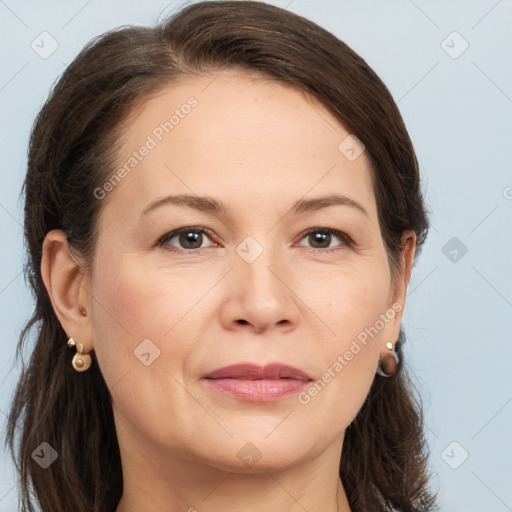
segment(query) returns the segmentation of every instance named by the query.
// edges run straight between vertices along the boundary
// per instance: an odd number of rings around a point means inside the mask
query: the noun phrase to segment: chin
[[[266,434],[262,435],[260,431],[257,437],[241,435],[222,443],[213,441],[202,452],[201,457],[210,465],[227,472],[246,473],[250,474],[286,470],[310,458],[314,458],[316,451],[320,454],[325,447],[320,447],[316,450],[309,449],[300,441],[294,442],[284,435],[271,439],[275,432],[265,439]],[[213,445],[215,450],[210,450]]]

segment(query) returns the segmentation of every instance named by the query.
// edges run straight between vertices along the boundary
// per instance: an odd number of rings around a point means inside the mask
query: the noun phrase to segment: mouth
[[[264,366],[260,366],[252,364],[238,364],[220,368],[204,375],[202,379],[210,389],[242,401],[255,402],[270,402],[294,395],[303,389],[313,380],[308,374],[301,370],[290,366],[278,363],[274,363]]]

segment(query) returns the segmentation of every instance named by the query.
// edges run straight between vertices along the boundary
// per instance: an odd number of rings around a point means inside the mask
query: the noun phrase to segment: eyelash
[[[185,227],[175,230],[164,235],[158,240],[157,245],[160,246],[168,245],[169,240],[184,233],[193,233],[206,234],[211,240],[212,234],[208,229],[200,227],[192,227]],[[346,234],[338,230],[329,228],[310,228],[301,234],[301,240],[313,233],[318,233],[334,235],[342,240],[342,244],[350,248],[354,246],[353,240]],[[192,254],[198,253],[211,248],[212,247],[206,247],[195,249],[181,249],[170,246],[174,248],[168,250],[175,252],[182,252]],[[313,252],[329,253],[339,249],[339,247],[332,248],[308,248]]]

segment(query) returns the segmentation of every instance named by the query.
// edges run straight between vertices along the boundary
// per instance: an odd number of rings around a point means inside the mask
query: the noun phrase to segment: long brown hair
[[[64,229],[71,247],[87,263],[94,257],[100,203],[93,193],[114,172],[116,143],[123,135],[123,121],[135,105],[186,75],[201,75],[230,68],[257,71],[268,78],[308,92],[328,108],[346,129],[362,141],[372,165],[372,177],[382,235],[393,275],[404,270],[399,266],[402,232],[411,228],[417,233],[417,255],[428,232],[428,220],[420,188],[419,169],[413,146],[397,107],[388,89],[363,59],[331,33],[298,15],[262,2],[235,1],[195,2],[153,27],[123,27],[97,37],[87,45],[64,72],[38,116],[31,132],[27,174],[23,189],[25,201],[25,235],[28,251],[25,274],[36,300],[34,313],[21,333],[16,352],[16,361],[30,333],[35,330],[35,345],[27,368],[23,367],[9,415],[6,440],[20,476],[20,500],[24,511],[31,510],[34,497],[44,512],[114,512],[123,491],[122,470],[109,390],[96,363],[86,374],[76,373],[71,364],[66,335],[54,312],[41,276],[42,243],[51,229]],[[404,512],[435,510],[435,497],[428,488],[427,455],[421,406],[405,370],[402,345],[406,338],[402,329],[396,348],[401,360],[395,375],[389,378],[376,377],[361,410],[346,431],[339,472],[353,512],[384,512],[392,508]],[[31,455],[44,441],[57,451],[58,460],[44,470]],[[14,447],[16,432],[21,437],[16,455]]]

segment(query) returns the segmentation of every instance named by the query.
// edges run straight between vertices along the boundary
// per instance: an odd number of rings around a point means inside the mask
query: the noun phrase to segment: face
[[[89,305],[93,350],[111,393],[119,439],[139,438],[160,453],[227,469],[257,471],[289,466],[315,457],[332,446],[341,447],[344,431],[357,414],[371,386],[385,341],[398,338],[401,303],[397,304],[378,219],[366,152],[356,158],[341,144],[350,134],[323,106],[298,91],[251,75],[225,71],[219,75],[182,80],[138,107],[127,120],[115,177],[96,190],[97,200],[102,201],[96,254],[86,280],[92,299]],[[262,367],[276,362],[302,371],[301,376],[260,374],[275,379],[258,379],[243,373],[215,379],[203,378],[216,369],[242,363]],[[339,195],[338,201],[317,201],[321,197]],[[188,200],[168,199],[172,196],[189,196]],[[258,464],[247,464],[247,456]]]

